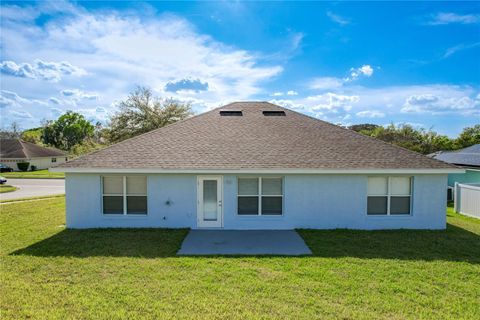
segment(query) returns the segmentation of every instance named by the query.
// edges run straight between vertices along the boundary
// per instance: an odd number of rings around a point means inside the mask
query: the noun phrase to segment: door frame
[[[223,222],[224,218],[223,211],[223,176],[219,175],[198,175],[197,178],[197,228],[223,228]],[[219,215],[217,221],[207,221],[203,220],[203,180],[217,180],[217,205],[219,208]]]

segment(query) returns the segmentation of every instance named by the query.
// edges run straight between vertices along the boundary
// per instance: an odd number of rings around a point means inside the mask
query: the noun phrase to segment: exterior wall
[[[21,158],[15,159],[0,159],[0,163],[7,165],[14,169],[14,171],[19,171],[17,164],[17,163],[22,162],[29,162],[30,166],[28,170],[30,170],[31,166],[33,165],[37,167],[37,170],[46,169],[47,169],[53,166],[66,162],[66,156],[59,156],[55,157],[46,157],[26,159],[19,159]],[[52,158],[56,158],[56,162],[52,162]]]
[[[67,227],[74,228],[128,227],[146,227],[185,228],[194,228],[196,224],[196,175],[163,175],[153,174],[147,176],[147,208],[148,214],[144,216],[131,216],[115,217],[102,214],[102,201],[101,176],[97,174],[66,174],[65,181],[67,222]]]
[[[415,175],[413,181],[412,216],[366,216],[367,196],[367,175],[284,175],[284,216],[237,216],[237,177],[233,175],[223,175],[223,195],[224,229],[282,229],[305,228],[330,229],[337,228],[364,229],[444,229],[446,225],[446,195],[447,175],[437,174]],[[196,228],[197,176],[189,174],[149,174],[147,181],[148,205],[148,216],[133,216],[111,217],[102,215],[102,203],[101,176],[97,174],[79,174],[67,173],[66,179],[67,227],[72,228],[123,227],[143,227]]]
[[[449,174],[448,177],[448,186],[454,187],[455,186],[455,182],[462,183],[480,183],[480,168],[478,169],[466,169],[466,173],[456,174]]]

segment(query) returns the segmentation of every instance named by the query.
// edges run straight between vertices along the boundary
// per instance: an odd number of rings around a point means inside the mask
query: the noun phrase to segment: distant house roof
[[[83,169],[133,169],[153,170],[256,170],[323,169],[328,170],[367,169],[456,169],[453,166],[422,155],[320,120],[265,102],[236,102],[124,141],[60,165],[56,168]]]
[[[433,158],[449,163],[464,166],[469,166],[480,167],[480,143],[472,146],[459,150],[447,152],[440,152],[433,154]]]
[[[5,159],[11,158],[20,159],[28,159],[40,157],[49,157],[62,156],[66,155],[66,153],[57,149],[43,147],[29,142],[23,141],[19,139],[0,139],[0,158]]]

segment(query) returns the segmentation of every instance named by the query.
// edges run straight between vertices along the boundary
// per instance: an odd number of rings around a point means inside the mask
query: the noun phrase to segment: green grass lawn
[[[0,185],[0,193],[3,193],[12,192],[16,190],[17,190],[17,188],[13,186],[9,185],[2,184],[4,185]]]
[[[0,174],[2,176],[8,179],[9,178],[15,178],[15,179],[19,178],[32,179],[36,178],[41,179],[47,179],[58,178],[63,179],[65,176],[63,172],[50,172],[46,169],[44,170],[31,171],[23,172],[4,172]]]
[[[2,319],[47,318],[58,319],[173,318],[196,319],[293,318],[297,319],[332,318],[355,319],[480,319],[480,221],[460,216],[449,211],[447,231],[323,231],[301,230],[301,234],[314,253],[312,257],[176,257],[175,254],[188,230],[135,229],[91,230],[64,230],[64,198],[40,201],[0,205],[1,311]]]
[[[57,194],[59,195],[40,196],[28,197],[20,198],[16,198],[10,199],[0,200],[0,204],[3,203],[17,202],[24,201],[38,201],[46,199],[59,198],[64,198],[65,196],[65,194]]]

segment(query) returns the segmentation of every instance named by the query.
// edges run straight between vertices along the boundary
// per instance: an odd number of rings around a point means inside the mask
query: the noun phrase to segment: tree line
[[[144,87],[137,87],[125,100],[120,102],[118,111],[111,116],[105,126],[99,122],[92,123],[79,113],[68,111],[57,119],[43,122],[41,127],[21,131],[16,123],[12,123],[11,129],[0,132],[1,138],[20,138],[26,141],[46,146],[51,146],[75,155],[85,154],[108,145],[148,132],[186,118],[193,114],[190,104],[170,99],[162,99],[153,95],[151,89]],[[456,150],[480,143],[480,124],[465,128],[456,139],[439,134],[432,130],[418,129],[408,124],[381,126],[373,124],[358,124],[347,127],[352,130],[423,154],[427,154],[443,150]]]
[[[416,128],[408,124],[381,126],[373,124],[358,124],[347,127],[350,129],[365,135],[373,137],[398,146],[424,154],[428,154],[440,151],[458,150],[472,145],[480,143],[480,124],[464,128],[462,132],[455,138],[450,138],[445,135],[441,135],[432,130],[428,130],[421,128]]]

